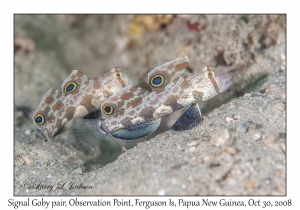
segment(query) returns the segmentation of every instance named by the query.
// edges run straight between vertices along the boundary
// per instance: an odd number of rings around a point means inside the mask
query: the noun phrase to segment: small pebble
[[[162,195],[160,196],[165,195],[166,195],[166,192],[164,190],[160,190],[158,193],[158,195]]]
[[[225,144],[230,138],[230,135],[227,129],[222,128],[218,128],[220,129],[215,130],[211,136],[211,140],[210,138],[211,143],[215,146],[221,146]]]
[[[192,146],[194,147],[190,147],[189,150],[189,152],[194,152],[196,149],[196,147]]]
[[[272,148],[276,147],[276,140],[278,139],[279,135],[279,133],[272,133],[268,135],[267,135],[264,140],[265,145],[269,147],[274,147]]]
[[[203,123],[208,123],[210,120],[208,117],[204,116],[203,117]]]
[[[28,129],[23,133],[26,135],[30,135],[31,133],[29,129]]]
[[[186,145],[190,147],[195,146],[199,144],[199,141],[193,141],[189,143]]]
[[[231,123],[229,122],[233,121],[233,118],[227,116],[225,119],[227,123]]]
[[[274,108],[278,110],[283,111],[285,110],[285,105],[282,103],[277,103],[273,105],[273,109]]]
[[[210,156],[208,156],[204,157],[203,161],[204,159],[204,164],[209,165],[214,161],[214,158]]]
[[[260,132],[255,132],[253,136],[253,140],[257,140],[256,141],[261,139],[262,135]]]
[[[25,164],[29,164],[33,163],[33,161],[27,154],[24,158],[24,161],[27,163]]]
[[[231,178],[229,179],[228,180],[228,184],[231,186],[236,186],[237,185],[237,181],[235,179]]]
[[[251,181],[250,181],[246,183],[246,190],[249,190],[254,188],[255,187],[255,183]]]
[[[74,170],[75,173],[80,174],[82,173],[82,169],[80,168],[78,168]]]

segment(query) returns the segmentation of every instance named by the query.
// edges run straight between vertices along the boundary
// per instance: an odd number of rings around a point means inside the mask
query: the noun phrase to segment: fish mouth
[[[53,136],[49,135],[49,134],[48,130],[44,128],[45,129],[39,129],[43,134],[46,138],[46,141],[50,142],[51,141]]]

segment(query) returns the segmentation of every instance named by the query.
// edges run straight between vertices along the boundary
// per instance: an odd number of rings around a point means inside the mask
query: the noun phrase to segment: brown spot
[[[179,98],[173,95],[170,95],[170,97],[169,95],[163,104],[166,106],[170,106],[173,110],[174,111],[175,111],[183,107],[183,106],[177,103],[177,99]]]
[[[185,69],[187,66],[187,62],[183,63],[182,63],[175,66],[175,71],[179,71]]]
[[[145,108],[140,112],[139,117],[140,117],[144,118],[146,121],[154,119],[153,118],[153,114],[155,110],[155,108],[150,106]]]
[[[105,85],[111,83],[112,79],[110,79],[106,81],[105,84]]]
[[[175,72],[171,72],[169,75],[170,78],[173,78],[175,74]]]
[[[131,105],[133,108],[141,104],[142,103],[142,99],[140,98],[138,98],[132,101],[127,104],[129,108]]]
[[[44,109],[44,113],[48,113],[50,111],[50,107],[47,107]]]
[[[102,82],[98,81],[94,83],[93,86],[94,89],[100,89],[101,85],[101,83]]]
[[[73,118],[75,110],[75,107],[70,107],[68,108],[67,109],[65,115],[65,116],[69,122],[72,118]]]
[[[177,93],[178,89],[178,87],[175,87],[172,91],[173,93]]]
[[[70,100],[69,102],[72,106],[74,104],[73,100]]]
[[[54,89],[52,89],[50,93],[51,95],[55,94],[56,90]]]
[[[168,69],[172,69],[174,67],[173,63],[170,63],[167,67]]]
[[[138,87],[136,86],[132,86],[128,89],[131,91],[133,91],[137,90]]]
[[[121,95],[120,94],[120,99],[125,100],[127,100],[133,98],[134,94],[133,96],[133,93],[132,93],[128,92],[130,93],[125,93]]]
[[[128,113],[128,114],[132,116],[133,115],[135,114],[135,110],[133,110]]]
[[[127,117],[120,121],[120,122],[124,127],[128,127],[133,125],[131,121],[131,118]]]
[[[50,104],[54,101],[53,97],[51,95],[49,96],[45,99],[45,103]]]
[[[83,73],[82,72],[78,71],[76,75],[79,77],[82,77],[83,75]]]
[[[184,89],[188,89],[190,87],[190,83],[187,81],[185,80],[180,84],[180,88],[184,90]]]
[[[109,123],[112,125],[115,126],[117,123],[117,121],[113,121]]]
[[[52,109],[53,109],[54,111],[59,110],[65,105],[60,101],[58,101],[53,107]]]
[[[117,114],[117,117],[125,115],[124,114],[125,110],[123,109],[119,110],[118,111],[116,114]]]
[[[111,98],[110,96],[110,101],[115,101],[119,98],[116,96],[112,96]]]
[[[85,85],[88,85],[90,82],[88,79],[85,83]]]
[[[48,122],[51,123],[55,120],[55,118],[52,114],[48,119]]]
[[[205,78],[199,78],[198,82],[201,83],[204,79]]]
[[[75,101],[77,101],[78,97],[79,96],[74,96],[73,99]]]
[[[61,111],[58,112],[58,116],[61,117],[63,113],[62,109]]]
[[[155,100],[151,100],[149,104],[152,105],[154,105],[158,103],[158,98],[155,98]]]
[[[175,77],[177,78],[173,79],[173,83],[177,84],[176,83],[178,82],[179,78],[179,77]]]
[[[97,108],[93,106],[91,102],[91,100],[94,98],[90,95],[84,95],[82,98],[81,103],[80,101],[80,105],[82,105],[89,110],[89,111],[94,110]]]
[[[59,90],[57,97],[58,98],[60,98],[62,96],[62,92],[60,91]]]

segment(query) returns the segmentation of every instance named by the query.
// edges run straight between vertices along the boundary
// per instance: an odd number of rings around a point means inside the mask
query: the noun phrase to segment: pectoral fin
[[[198,103],[191,106],[184,112],[185,113],[181,115],[172,127],[171,129],[175,131],[183,131],[191,129],[198,125],[198,124],[202,122],[202,116],[200,108]]]
[[[97,119],[90,119],[74,118],[72,124],[70,127],[71,132],[73,133],[77,141],[83,141],[87,143],[91,141],[99,141],[105,138],[106,133],[100,129],[101,121]]]

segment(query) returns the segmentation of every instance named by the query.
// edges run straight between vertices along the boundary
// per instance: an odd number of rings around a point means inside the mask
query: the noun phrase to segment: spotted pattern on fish
[[[93,79],[88,78],[86,75],[79,71],[74,70],[63,83],[61,87],[61,90],[51,89],[45,94],[40,103],[33,116],[33,121],[36,125],[46,137],[48,141],[69,121],[75,118],[81,118],[99,109],[102,103],[102,102],[127,85],[136,85],[138,81],[136,77],[126,70],[115,67],[109,72]]]
[[[126,122],[131,121],[132,125],[144,123],[171,113],[191,104],[196,104],[201,101],[205,101],[210,99],[222,92],[228,89],[231,84],[231,77],[224,71],[210,67],[206,67],[204,70],[192,73],[179,78],[176,85],[171,83],[165,86],[163,91],[156,92],[156,91],[151,92],[142,98],[142,103],[136,107],[127,107],[123,109],[122,114],[117,114],[110,117],[101,122],[101,127],[104,132],[110,133],[124,128],[124,126],[121,122],[126,118]],[[116,94],[121,98],[123,89]],[[178,87],[180,91],[174,93],[173,90]],[[149,112],[150,108],[152,112]]]

